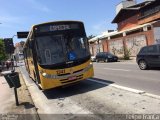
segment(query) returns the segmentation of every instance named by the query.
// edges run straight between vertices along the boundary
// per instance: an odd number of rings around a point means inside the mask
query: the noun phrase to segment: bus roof
[[[38,26],[52,23],[60,23],[67,22],[71,22],[84,23],[82,21],[68,20],[64,20],[60,21],[53,21],[41,23],[40,24],[32,25],[31,30],[29,32],[28,36],[24,45],[25,48],[27,41],[28,41],[30,36],[31,36],[33,32],[33,28]]]
[[[53,23],[57,23],[70,22],[78,22],[76,23],[80,22],[78,23],[84,23],[82,21],[78,21],[70,20],[64,20],[62,21],[54,21],[46,22],[38,24],[32,26],[32,28],[37,26],[42,25]]]

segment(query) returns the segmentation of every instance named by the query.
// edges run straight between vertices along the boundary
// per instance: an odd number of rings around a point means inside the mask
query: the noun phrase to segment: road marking
[[[119,69],[107,68],[102,68],[105,69],[110,70],[123,71],[130,71],[132,70],[123,69]]]
[[[137,65],[137,63],[135,62],[119,62],[115,64],[126,64]]]
[[[94,82],[95,82],[106,85],[117,88],[118,89],[124,90],[138,94],[145,95],[143,96],[148,96],[153,98],[160,99],[160,96],[158,95],[153,94],[145,92],[145,91],[135,89],[122,86],[111,83],[107,83],[107,82],[100,81],[90,78],[86,80],[88,80]]]
[[[143,94],[146,92],[144,91],[135,89],[122,86],[114,84],[101,81],[96,80],[91,78],[88,78],[90,79],[86,79],[93,82],[95,82],[106,85],[114,87],[120,89],[128,91],[139,94]]]
[[[135,62],[117,62],[105,63],[101,62],[103,63],[92,63],[95,64],[110,64],[108,65],[115,64],[124,64],[137,65],[137,63]]]
[[[148,93],[147,93],[143,95],[149,96],[153,98],[160,99],[160,96]]]

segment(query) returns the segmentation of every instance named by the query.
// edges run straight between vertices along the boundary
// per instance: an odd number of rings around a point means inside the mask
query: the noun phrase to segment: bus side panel
[[[28,72],[30,77],[34,80],[35,80],[39,81],[36,83],[40,83],[40,81],[39,78],[40,80],[38,67],[37,64],[36,55],[35,50],[36,52],[34,45],[29,45],[31,44],[30,41],[28,41],[25,46],[24,48],[25,62],[26,68]]]
[[[34,80],[35,80],[34,75],[35,67],[34,69],[33,58],[31,56],[28,60],[30,73],[30,77]]]
[[[34,56],[32,56],[33,60],[34,67],[33,70],[34,68],[33,72],[34,76],[34,80],[39,84],[41,83],[40,79],[38,66],[37,55],[35,51],[36,51],[33,47],[32,53],[33,51]]]
[[[30,77],[34,80],[35,78],[34,77],[34,73],[35,69],[33,59],[32,49],[30,47],[29,49],[29,45],[26,49],[26,56],[27,60],[26,58],[27,62],[28,66],[27,65]]]
[[[26,49],[24,49],[24,60],[26,69],[28,72],[29,73],[30,73],[29,68],[28,62],[27,53]]]

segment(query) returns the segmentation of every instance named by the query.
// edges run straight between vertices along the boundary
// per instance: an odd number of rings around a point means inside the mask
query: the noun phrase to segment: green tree
[[[5,48],[4,43],[2,39],[0,39],[0,61],[3,60],[5,60],[7,58],[7,54],[5,52]]]
[[[86,38],[88,38],[88,40],[94,38],[96,36],[92,35],[90,35]]]

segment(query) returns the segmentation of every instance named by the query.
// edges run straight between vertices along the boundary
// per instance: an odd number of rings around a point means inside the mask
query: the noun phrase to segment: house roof
[[[125,17],[122,16],[126,15],[125,16],[126,19],[128,15],[129,18],[130,16],[131,15],[137,13],[140,9],[146,6],[155,1],[157,0],[153,0],[151,1],[147,1],[131,6],[130,6],[126,8],[122,8],[119,12],[115,17],[112,22],[112,23],[116,23]]]
[[[130,8],[130,9],[125,8],[120,10],[118,14],[116,15],[116,17],[113,19],[112,23],[116,23],[122,20],[120,20],[125,18],[126,19],[134,15],[133,14],[136,14],[138,10],[137,8],[135,8],[133,9],[133,8],[132,9]],[[132,13],[131,15],[130,13]],[[132,12],[131,11],[132,11]]]

